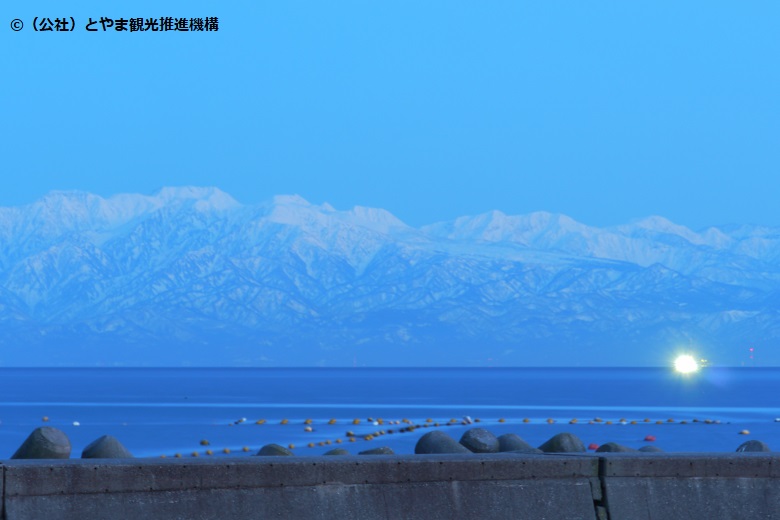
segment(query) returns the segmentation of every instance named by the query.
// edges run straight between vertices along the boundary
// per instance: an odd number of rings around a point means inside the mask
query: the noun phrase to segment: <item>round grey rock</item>
[[[576,436],[570,433],[564,432],[554,436],[540,446],[539,447],[540,450],[546,453],[567,453],[586,452],[585,447],[582,441]]]
[[[529,444],[516,434],[512,433],[508,433],[502,435],[497,438],[499,445],[499,452],[538,452],[541,451]]]
[[[69,459],[71,451],[71,445],[69,440],[65,433],[58,429],[51,427],[40,427],[34,430],[11,457],[13,459]]]
[[[614,452],[636,452],[637,450],[612,442],[607,442],[609,443],[602,444],[599,448],[595,450],[597,453]]]
[[[346,450],[342,448],[334,448],[324,453],[323,455],[328,456],[335,456],[350,455],[349,451]]]
[[[472,453],[467,448],[445,433],[437,430],[426,433],[419,439],[415,447],[415,454],[435,454],[458,453]]]
[[[650,453],[661,453],[665,451],[654,445],[647,445],[642,447],[637,451],[641,452]]]
[[[384,446],[359,452],[358,455],[395,455],[394,451],[388,447]]]
[[[286,448],[280,445],[276,444],[267,444],[260,449],[256,455],[259,456],[294,456],[293,452]]]
[[[85,459],[90,458],[102,458],[106,459],[129,458],[133,458],[132,453],[119,441],[115,437],[108,435],[104,435],[86,446],[82,452],[81,458]]]
[[[736,450],[736,452],[769,452],[771,451],[768,445],[762,441],[756,440],[749,440],[740,445]]]
[[[461,437],[459,443],[474,453],[497,453],[499,450],[499,442],[495,435],[483,428],[473,428],[466,431]]]

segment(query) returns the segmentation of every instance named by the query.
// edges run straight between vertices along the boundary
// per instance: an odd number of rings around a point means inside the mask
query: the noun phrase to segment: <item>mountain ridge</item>
[[[780,229],[766,226],[712,226],[697,232],[655,216],[608,228],[584,225],[565,215],[542,212],[514,216],[495,211],[414,228],[383,209],[357,206],[348,210],[313,204],[296,195],[278,196],[262,204],[244,205],[217,188],[186,187],[163,188],[153,195],[121,194],[106,198],[84,192],[53,192],[30,204],[0,209],[0,361],[4,365],[341,365],[473,366],[584,365],[664,365],[676,349],[700,349],[701,355],[721,364],[780,363],[780,355],[773,346],[780,337],[780,319],[775,309],[780,289]],[[745,357],[747,344],[762,356]]]

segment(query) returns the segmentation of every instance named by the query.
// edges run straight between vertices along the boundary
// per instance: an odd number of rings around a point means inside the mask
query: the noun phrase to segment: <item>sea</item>
[[[401,454],[411,454],[419,437],[437,428],[457,439],[469,428],[482,427],[496,434],[515,433],[535,447],[561,431],[573,433],[590,449],[610,441],[634,448],[652,444],[667,452],[734,452],[741,443],[754,438],[780,450],[780,368],[707,368],[685,375],[666,368],[79,368],[0,368],[0,459],[9,458],[36,427],[49,426],[63,430],[70,439],[74,459],[89,444],[103,435],[113,435],[137,457],[239,457],[255,455],[263,445],[274,443],[290,448],[296,455],[320,455],[338,446],[354,454],[384,445]]]

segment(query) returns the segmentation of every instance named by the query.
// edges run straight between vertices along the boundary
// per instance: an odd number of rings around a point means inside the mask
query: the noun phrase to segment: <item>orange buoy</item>
[[[656,441],[656,437],[653,435],[647,435],[646,437],[645,435],[644,441],[646,441],[651,442]]]
[[[590,443],[588,446],[588,450],[596,451],[599,447],[599,445],[595,443]]]

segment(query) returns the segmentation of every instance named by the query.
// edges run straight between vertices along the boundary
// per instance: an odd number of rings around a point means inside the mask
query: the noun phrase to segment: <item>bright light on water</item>
[[[675,370],[681,373],[689,373],[697,371],[699,369],[699,365],[693,357],[689,355],[681,355],[676,358],[674,362]]]

